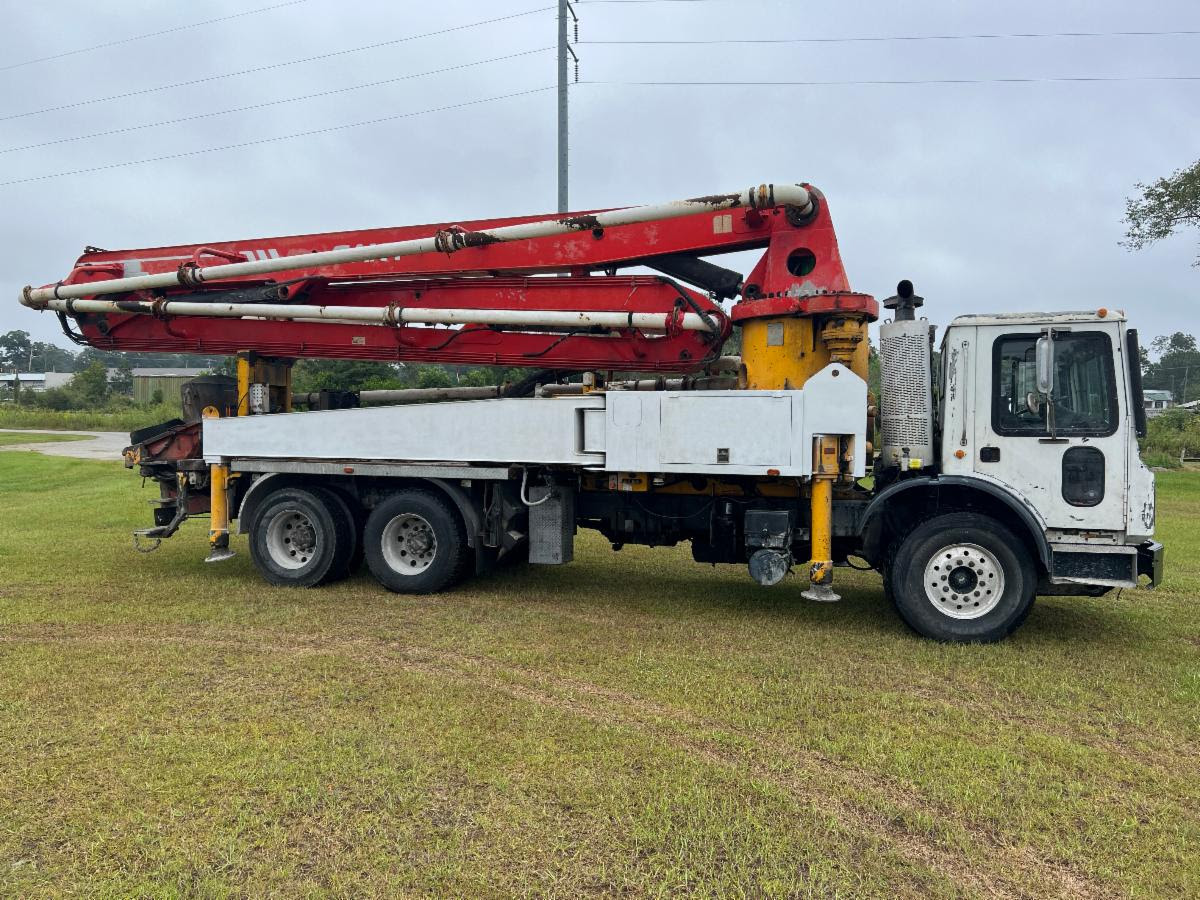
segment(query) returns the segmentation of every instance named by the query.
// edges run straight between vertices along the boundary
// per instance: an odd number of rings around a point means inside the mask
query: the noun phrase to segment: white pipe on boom
[[[64,306],[50,303],[109,294],[177,287],[194,287],[204,282],[280,272],[292,272],[325,266],[434,253],[452,253],[468,247],[546,237],[674,218],[705,212],[741,208],[759,209],[785,205],[798,207],[802,215],[813,209],[810,192],[800,184],[765,184],[739,192],[539,221],[470,232],[454,227],[441,230],[431,237],[342,249],[312,252],[288,257],[206,266],[185,266],[173,272],[118,278],[94,282],[23,289],[21,303],[32,308],[68,311]]]
[[[506,385],[485,386],[364,390],[356,392],[361,406],[374,405],[402,404],[456,400],[494,399],[502,397]],[[320,392],[292,394],[292,403],[312,406],[319,403]]]
[[[666,331],[674,314],[641,312],[525,310],[456,308],[378,307],[246,303],[212,303],[173,300],[143,301],[85,299],[71,300],[53,298],[40,304],[40,308],[75,313],[112,313],[282,320],[324,321],[395,326],[409,323],[428,325],[486,325],[520,327],[636,329],[654,331]],[[682,313],[677,326],[686,331],[711,331],[710,325],[698,313]]]

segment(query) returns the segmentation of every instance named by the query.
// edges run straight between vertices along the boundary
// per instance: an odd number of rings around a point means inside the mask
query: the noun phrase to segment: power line
[[[245,75],[257,73],[345,55],[475,28],[548,11],[555,7],[545,6],[539,8],[432,31],[287,61],[249,68],[232,72],[216,74],[169,84],[74,102],[6,116],[0,116],[0,122],[133,97]]]
[[[1162,81],[1179,81],[1183,82],[1200,81],[1200,75],[1135,75],[1131,76],[1074,76],[1018,77],[972,79],[964,78],[916,79],[880,79],[804,81],[627,81],[605,80],[581,81],[580,85],[640,86],[705,87],[732,86],[750,87],[807,86],[861,86],[964,85],[1018,83],[1067,83],[1071,82],[1094,83]]]
[[[36,143],[0,149],[0,154],[4,154],[131,132],[260,109],[360,90],[503,61],[549,51],[553,47],[543,47],[458,65],[361,84],[237,107],[113,129]]]
[[[554,90],[554,85],[537,88],[407,113],[398,114],[289,134],[147,158],[78,169],[0,182],[0,187],[4,187],[48,180],[74,175],[85,174],[190,157],[216,152],[249,147],[328,133],[489,103]]]
[[[205,20],[185,24],[153,32],[128,37],[90,46],[0,66],[0,71],[4,71],[50,61],[155,37],[171,34],[190,29],[258,14],[308,2],[308,0],[289,0],[273,5]]]
[[[758,44],[820,44],[942,41],[1071,38],[1193,36],[1200,34],[1200,30],[1170,30],[1166,31],[1051,32],[942,34],[922,35],[864,36],[785,38],[662,39],[602,40],[581,41],[580,44],[595,45],[619,45],[686,46]]]

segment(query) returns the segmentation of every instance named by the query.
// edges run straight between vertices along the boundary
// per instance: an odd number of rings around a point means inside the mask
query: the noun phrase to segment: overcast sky
[[[652,87],[584,83],[572,89],[571,206],[576,209],[637,204],[740,189],[763,181],[810,181],[827,194],[852,285],[883,299],[902,276],[914,280],[931,320],[942,325],[956,314],[1002,310],[1124,308],[1147,337],[1179,329],[1194,331],[1200,280],[1194,231],[1134,255],[1120,247],[1124,201],[1137,183],[1168,174],[1200,157],[1200,81],[924,85]],[[551,50],[398,82],[392,79],[553,46],[557,31],[553,6],[506,21],[233,77],[213,77],[536,9],[540,1],[316,0],[30,65],[27,60],[269,6],[284,0],[211,0],[204,4],[124,0],[120,5],[44,0],[7,4],[0,40],[0,181],[7,182],[260,140],[553,86],[556,60]],[[555,205],[555,95],[548,91],[310,136],[0,187],[0,333],[16,327],[64,345],[54,318],[18,306],[18,289],[63,278],[86,244],[116,249],[550,211]],[[788,44],[659,46],[586,44],[590,41],[827,38],[1033,32],[1200,30],[1200,4],[1183,0],[1133,4],[1111,0],[1039,2],[705,0],[701,2],[579,2],[582,81],[791,81],[954,79],[1075,76],[1200,75],[1200,35]],[[388,84],[157,127],[138,126],[386,80]],[[203,83],[35,114],[26,113],[195,79]],[[13,148],[124,128],[124,133],[7,152]]]

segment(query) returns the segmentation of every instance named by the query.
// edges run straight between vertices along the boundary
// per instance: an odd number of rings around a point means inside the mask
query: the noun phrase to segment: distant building
[[[6,388],[11,392],[19,381],[20,391],[41,392],[49,389],[60,388],[70,382],[74,373],[66,372],[25,373],[0,372],[0,388]]]
[[[1143,393],[1145,410],[1148,416],[1153,417],[1174,406],[1173,395],[1169,390],[1146,389]]]
[[[180,401],[180,388],[184,382],[209,370],[198,368],[162,367],[132,368],[133,396],[137,403],[151,403],[156,391],[162,391],[162,398],[168,402]],[[72,381],[75,372],[22,373],[0,372],[0,388],[12,391],[18,381],[21,391],[39,392],[65,387]],[[110,381],[119,375],[119,369],[111,368],[106,371]]]
[[[18,387],[22,391],[40,392],[46,390],[46,373],[24,373],[2,372],[0,376],[0,386],[12,391]]]
[[[181,400],[181,387],[183,383],[202,374],[209,370],[200,368],[158,367],[136,367],[132,369],[133,385],[133,399],[139,404],[152,402],[157,391],[161,391],[161,396],[164,401],[173,403]]]

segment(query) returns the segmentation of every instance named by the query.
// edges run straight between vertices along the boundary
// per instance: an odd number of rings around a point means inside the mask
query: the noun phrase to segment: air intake
[[[881,435],[882,451],[880,465],[884,467],[905,466],[923,468],[934,463],[932,409],[931,354],[931,327],[927,320],[910,320],[884,323],[881,327],[880,344],[881,389]]]

